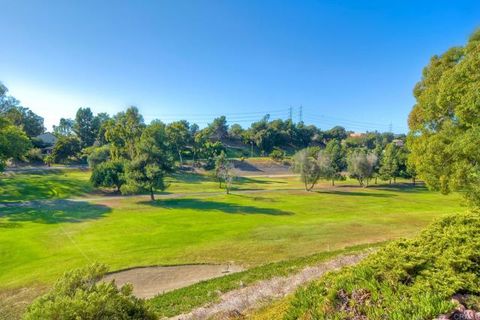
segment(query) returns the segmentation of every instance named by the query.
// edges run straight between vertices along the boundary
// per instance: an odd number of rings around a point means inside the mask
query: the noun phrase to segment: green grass
[[[326,188],[327,183],[315,192],[303,192],[297,178],[242,178],[237,185],[237,190],[249,190],[253,192],[234,191],[230,196],[219,192],[216,182],[203,176],[181,175],[174,177],[166,193],[188,193],[179,198],[163,199],[153,203],[142,198],[114,199],[93,195],[97,200],[71,201],[72,197],[87,197],[92,190],[88,182],[89,173],[71,170],[37,174],[20,174],[0,180],[0,202],[7,203],[17,201],[43,199],[64,199],[57,201],[28,203],[21,207],[0,207],[0,296],[27,286],[31,288],[48,286],[66,270],[86,265],[94,261],[105,263],[115,270],[137,266],[200,263],[215,263],[234,262],[248,267],[310,255],[314,253],[340,249],[349,246],[382,241],[415,234],[433,219],[449,213],[462,211],[458,195],[443,196],[420,187],[384,185],[366,189],[349,186],[353,181],[347,181],[335,188]]]
[[[299,271],[307,266],[314,265],[327,260],[335,256],[358,252],[379,245],[379,243],[374,245],[363,245],[351,247],[341,250],[326,252],[290,260],[267,264],[236,273],[226,276],[205,281],[186,287],[182,288],[157,296],[150,300],[150,304],[160,317],[169,317],[190,311],[195,308],[211,302],[217,301],[221,294],[261,280],[265,280],[280,276],[285,276]]]
[[[38,170],[28,174],[13,173],[6,177],[0,177],[0,203],[9,202],[51,199],[59,199],[82,195],[91,192],[93,189],[89,181],[89,171],[52,169],[47,171]]]

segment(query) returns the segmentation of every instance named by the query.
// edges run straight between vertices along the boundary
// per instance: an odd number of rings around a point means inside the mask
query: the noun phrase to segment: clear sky
[[[292,106],[294,120],[299,120],[299,106],[303,105],[303,120],[326,129],[338,123],[354,131],[376,130],[387,131],[391,122],[394,132],[405,132],[407,116],[413,104],[412,89],[432,55],[442,52],[451,46],[464,44],[470,33],[480,25],[480,1],[442,0],[420,1],[401,0],[299,1],[236,0],[148,1],[48,1],[0,0],[0,28],[2,35],[0,46],[0,79],[23,104],[44,117],[48,129],[62,117],[73,117],[77,108],[85,106],[96,112],[115,113],[135,104],[149,121],[156,117],[166,122],[182,118],[204,125],[215,116],[225,114],[228,120],[246,125],[268,111],[273,118],[287,118]]]

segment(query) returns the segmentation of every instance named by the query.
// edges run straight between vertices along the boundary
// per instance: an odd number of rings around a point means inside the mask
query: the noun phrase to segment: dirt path
[[[258,282],[250,286],[228,292],[222,295],[219,302],[198,308],[187,314],[180,315],[170,318],[172,320],[183,320],[196,319],[194,320],[208,319],[215,316],[221,319],[228,319],[228,314],[241,314],[249,309],[256,308],[273,300],[283,298],[288,294],[294,292],[298,287],[311,281],[319,278],[328,271],[337,270],[343,267],[355,264],[364,258],[368,253],[362,253],[357,255],[352,255],[342,256],[316,266],[308,267],[296,274],[284,277],[278,277],[271,279]]]
[[[115,280],[116,284],[120,286],[129,283],[133,285],[133,294],[138,297],[143,298],[151,298],[158,294],[194,284],[201,281],[238,272],[244,270],[240,266],[234,265],[203,265],[198,265],[162,266],[135,268],[112,273],[108,275],[103,279],[107,281]]]

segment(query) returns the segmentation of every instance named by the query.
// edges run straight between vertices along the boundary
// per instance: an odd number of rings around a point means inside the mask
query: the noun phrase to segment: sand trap
[[[182,266],[152,267],[141,267],[118,272],[107,275],[103,280],[108,281],[115,280],[116,284],[120,286],[129,283],[133,285],[133,294],[138,297],[143,298],[151,298],[158,294],[183,287],[205,280],[226,275],[244,270],[240,266],[232,265],[184,265]]]

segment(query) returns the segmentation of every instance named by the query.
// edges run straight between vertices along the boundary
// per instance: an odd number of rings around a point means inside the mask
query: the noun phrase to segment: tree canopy
[[[421,79],[416,85],[414,91],[416,102],[409,116],[409,123],[410,131],[408,139],[408,145],[411,151],[410,162],[420,177],[432,188],[447,193],[454,190],[463,190],[472,203],[480,204],[480,150],[477,145],[480,140],[480,74],[479,70],[480,62],[480,29],[472,34],[465,47],[453,47],[441,55],[436,55],[432,57],[429,64],[424,68]]]

